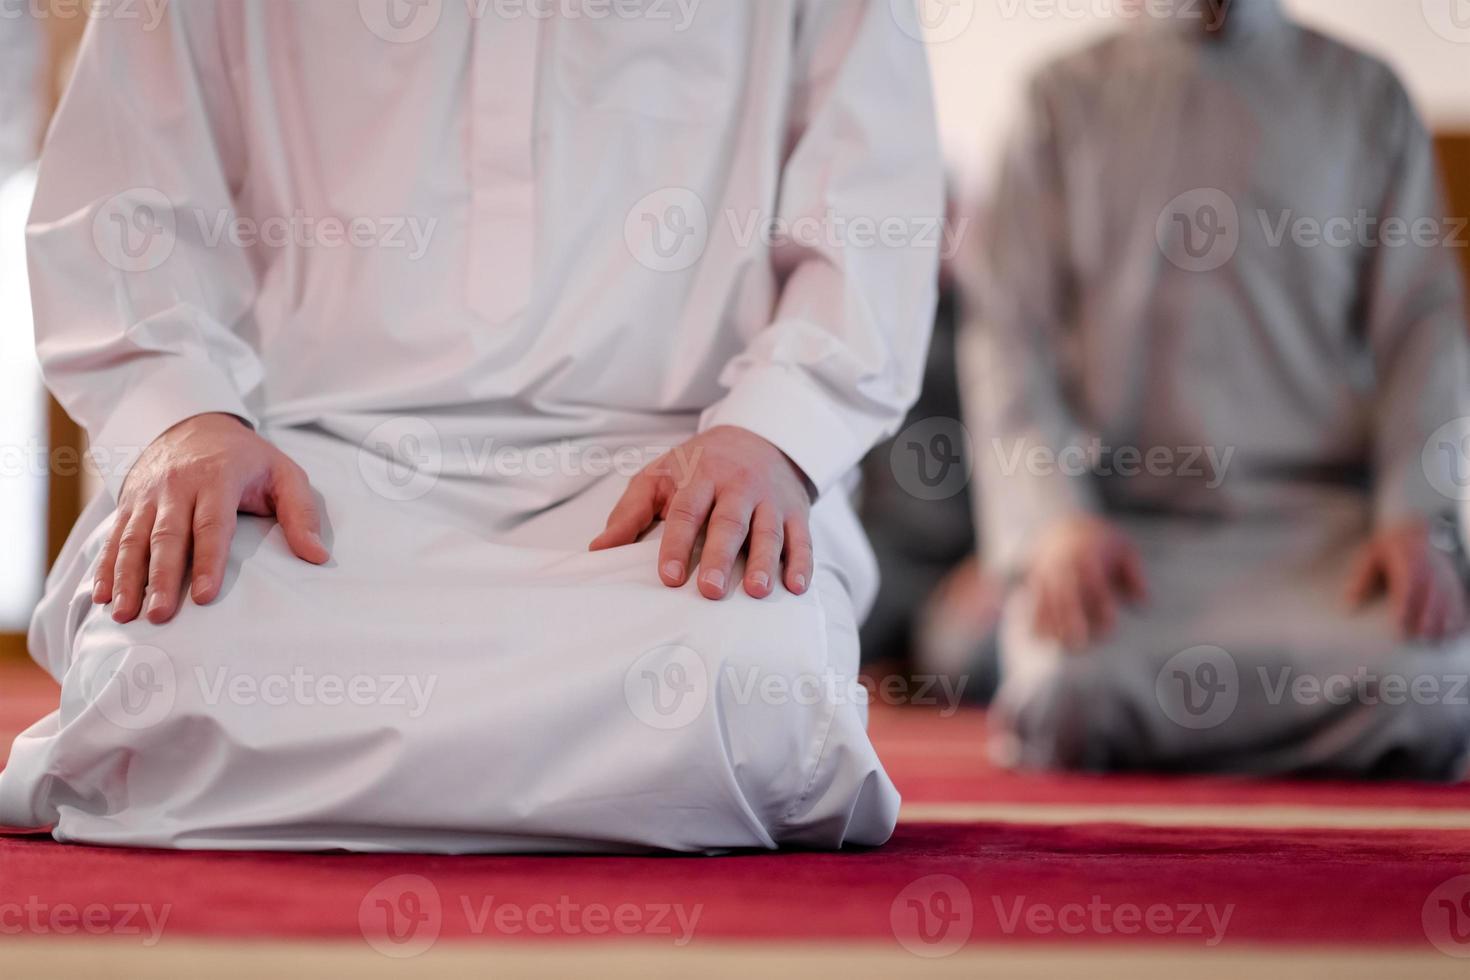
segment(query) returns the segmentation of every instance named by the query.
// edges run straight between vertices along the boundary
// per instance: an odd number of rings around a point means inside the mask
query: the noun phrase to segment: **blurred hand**
[[[999,582],[985,572],[979,558],[973,555],[959,563],[945,575],[925,602],[923,619],[951,625],[956,629],[963,628],[978,636],[990,631],[998,620],[1001,613],[1004,591]]]
[[[94,582],[93,602],[113,604],[113,619],[128,623],[143,612],[151,623],[164,623],[180,608],[186,570],[192,560],[191,594],[196,603],[207,604],[219,593],[238,512],[277,518],[295,555],[317,565],[329,557],[321,538],[317,507],[305,471],[234,416],[214,413],[191,417],[168,430],[146,448],[128,474],[121,491],[114,528],[103,551]]]
[[[1120,528],[1098,517],[1087,515],[1069,518],[1051,527],[1040,539],[1026,581],[1036,601],[1034,629],[1043,636],[1058,641],[1070,650],[1079,650],[1107,636],[1115,626],[1118,602],[1144,602],[1147,589],[1141,560],[1131,540]]]
[[[1004,595],[1002,584],[985,571],[978,556],[970,555],[948,572],[923,603],[915,624],[912,656],[920,672],[967,680],[976,669],[977,656],[995,632],[1001,617]]]
[[[659,575],[666,586],[680,587],[688,580],[695,540],[702,531],[707,534],[700,558],[699,592],[708,599],[725,597],[738,553],[749,543],[743,589],[757,599],[770,595],[779,579],[796,595],[807,591],[813,571],[812,542],[809,529],[811,499],[806,478],[793,462],[770,442],[740,427],[716,426],[662,456],[636,475],[608,518],[606,529],[589,545],[593,551],[631,544],[660,516],[666,523],[658,557]]]
[[[1428,525],[1421,521],[1410,521],[1376,532],[1362,550],[1349,577],[1348,600],[1353,607],[1359,607],[1376,595],[1387,592],[1394,616],[1403,635],[1411,639],[1439,640],[1459,633],[1467,627],[1467,602],[1464,588],[1449,557],[1433,547]]]

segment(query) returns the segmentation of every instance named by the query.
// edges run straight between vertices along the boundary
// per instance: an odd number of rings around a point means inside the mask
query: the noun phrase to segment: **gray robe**
[[[1287,20],[1275,0],[1239,2],[1223,37],[1163,23],[1127,31],[1050,65],[1033,83],[1025,125],[1011,147],[970,273],[973,305],[962,356],[986,560],[1016,576],[1042,528],[1071,513],[1100,512],[1121,525],[1140,547],[1153,594],[1095,648],[1070,656],[1032,632],[1032,597],[1018,584],[1000,627],[1005,675],[996,713],[1003,759],[1026,765],[1272,772],[1320,771],[1446,777],[1460,772],[1470,726],[1467,642],[1407,643],[1399,639],[1386,600],[1353,613],[1343,599],[1351,557],[1376,525],[1454,510],[1456,461],[1425,445],[1447,441],[1440,427],[1464,414],[1466,328],[1452,239],[1467,236],[1453,221],[1412,222],[1443,217],[1430,140],[1394,73],[1379,61]]]

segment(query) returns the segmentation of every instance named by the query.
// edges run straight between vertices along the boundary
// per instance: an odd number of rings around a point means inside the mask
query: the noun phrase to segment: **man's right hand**
[[[1115,626],[1118,601],[1143,602],[1146,596],[1146,584],[1141,559],[1130,538],[1119,527],[1093,515],[1074,516],[1054,525],[1041,536],[1026,580],[1036,603],[1034,627],[1038,633],[1076,651],[1105,637]]]
[[[306,561],[320,565],[330,557],[320,537],[320,517],[307,475],[299,466],[233,415],[210,413],[183,420],[153,441],[134,464],[122,486],[115,524],[99,562],[92,597],[97,604],[113,603],[113,619],[127,623],[142,613],[154,624],[169,621],[181,605],[185,575],[192,561],[190,593],[196,603],[207,604],[219,594],[238,512],[276,517],[294,554]]]

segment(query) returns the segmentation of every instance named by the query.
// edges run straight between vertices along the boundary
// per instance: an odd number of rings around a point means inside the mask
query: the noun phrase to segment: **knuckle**
[[[161,474],[158,480],[158,486],[164,495],[175,494],[192,486],[197,482],[201,464],[196,461],[186,464],[170,467]]]
[[[147,533],[136,524],[130,524],[119,540],[119,551],[129,553],[133,552],[143,547],[148,539]]]
[[[224,530],[226,526],[226,520],[224,516],[215,512],[202,512],[195,515],[193,527],[196,534],[205,535],[212,534]]]
[[[195,486],[214,486],[225,482],[229,475],[229,463],[219,457],[198,461],[191,470],[189,482]]]
[[[768,547],[778,546],[784,538],[779,529],[769,525],[757,525],[751,529],[750,536],[752,544]]]
[[[755,473],[747,466],[740,463],[731,463],[726,468],[724,475],[724,482],[736,486],[742,487],[752,485],[755,481]]]
[[[278,454],[271,470],[273,477],[279,484],[292,487],[309,483],[309,479],[304,469],[293,460],[283,454]]]
[[[184,537],[180,531],[175,528],[158,525],[153,530],[150,536],[150,544],[153,549],[168,549],[181,545]]]
[[[670,506],[667,519],[670,523],[689,524],[697,524],[701,515],[686,501],[675,500]]]
[[[130,507],[120,506],[115,518],[113,526],[109,537],[114,542],[120,539],[123,533],[130,524],[134,513]]]
[[[710,518],[709,527],[712,532],[720,532],[728,534],[744,534],[749,526],[745,520],[735,515],[719,513],[715,513]]]

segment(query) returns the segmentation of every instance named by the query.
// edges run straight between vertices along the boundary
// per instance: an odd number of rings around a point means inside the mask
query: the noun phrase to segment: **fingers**
[[[1038,578],[1031,586],[1037,602],[1033,625],[1038,634],[1058,642],[1069,650],[1078,651],[1106,636],[1116,627],[1119,596],[1103,565],[1097,562],[1084,562],[1074,567]]]
[[[785,565],[784,582],[790,592],[799,595],[806,592],[812,580],[814,572],[814,560],[813,545],[807,515],[789,517],[784,526],[785,552]]]
[[[236,529],[238,501],[230,495],[217,491],[205,490],[195,503],[192,526],[193,548],[193,566],[191,594],[195,602],[202,605],[213,601],[219,594],[228,558],[230,544]]]
[[[149,623],[162,624],[172,618],[178,608],[191,542],[194,501],[191,496],[174,495],[162,501],[149,537],[149,560],[147,580],[147,599],[143,612]]]
[[[272,474],[275,517],[282,528],[292,552],[305,561],[315,564],[323,564],[330,556],[320,536],[320,516],[315,497],[305,473],[300,467],[283,458]]]
[[[1448,599],[1439,589],[1431,587],[1428,591],[1420,611],[1413,635],[1416,638],[1432,641],[1437,641],[1443,638],[1446,632],[1448,615]]]
[[[1106,567],[1101,560],[1083,561],[1079,574],[1079,587],[1081,603],[1088,622],[1088,636],[1100,637],[1110,633],[1116,621],[1116,605],[1112,587]]]
[[[665,515],[666,523],[658,558],[660,577],[665,584],[674,587],[682,586],[686,580],[696,538],[704,526],[714,502],[714,485],[707,481],[695,481],[677,491],[668,503]]]
[[[1424,608],[1430,597],[1430,583],[1423,569],[1414,563],[1397,562],[1390,565],[1388,576],[1391,600],[1399,626],[1405,636],[1416,636],[1419,625],[1424,615]]]
[[[1369,547],[1362,549],[1352,564],[1346,591],[1346,598],[1350,607],[1357,608],[1364,604],[1373,593],[1379,581],[1380,568],[1376,549]]]
[[[117,558],[122,536],[130,520],[131,511],[119,510],[112,529],[104,546],[95,575],[92,596],[93,603],[104,604],[112,601]]]
[[[1126,542],[1121,545],[1113,571],[1112,578],[1125,598],[1134,603],[1147,602],[1148,586],[1141,556],[1132,542]]]
[[[708,522],[706,538],[700,559],[701,569],[697,585],[701,594],[710,599],[721,599],[726,594],[734,564],[748,536],[753,508],[752,504],[737,494],[726,493],[719,496]]]
[[[1059,639],[1054,623],[1050,607],[1050,594],[1043,581],[1036,573],[1027,578],[1026,587],[1032,598],[1033,603],[1032,620],[1032,628],[1035,633],[1044,638]]]
[[[645,471],[635,476],[611,512],[604,529],[589,545],[589,550],[596,551],[633,544],[640,534],[648,528],[657,515],[659,502],[659,479]]]
[[[1076,577],[1068,573],[1064,580],[1050,580],[1046,586],[1050,631],[1052,636],[1068,649],[1075,651],[1084,648],[1088,641],[1087,617]]]
[[[752,519],[749,538],[750,547],[744,580],[745,592],[755,598],[764,598],[771,594],[777,579],[784,540],[784,529],[775,511],[768,505],[757,506]]]
[[[155,510],[149,506],[133,512],[122,532],[118,545],[112,588],[113,618],[120,623],[133,621],[140,611],[147,577],[149,558],[149,540],[155,520]]]

